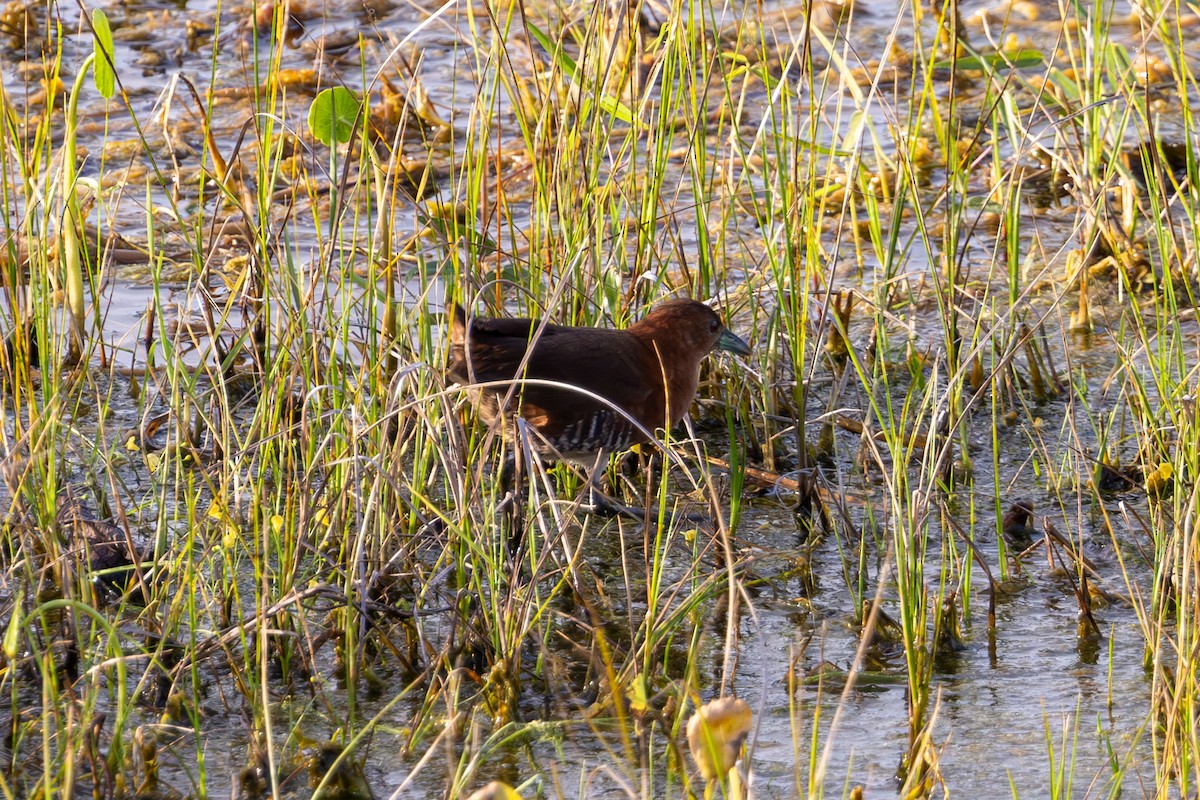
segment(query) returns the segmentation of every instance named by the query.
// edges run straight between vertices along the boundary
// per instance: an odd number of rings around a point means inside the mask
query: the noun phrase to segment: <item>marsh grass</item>
[[[1043,577],[1005,541],[1001,520],[1015,487],[1037,487],[1043,552],[1092,624],[1097,581],[1122,579],[1144,647],[1148,701],[1131,742],[1099,727],[1113,797],[1136,771],[1153,797],[1191,796],[1197,783],[1196,419],[1194,57],[1187,49],[1187,12],[1141,5],[1136,26],[1102,1],[1062,4],[1052,46],[1031,43],[1018,5],[965,20],[957,5],[905,7],[888,26],[856,6],[812,6],[811,18],[764,6],[444,5],[399,34],[374,30],[350,62],[300,76],[288,31],[335,23],[282,4],[259,16],[262,36],[228,15],[211,38],[205,87],[170,85],[154,114],[135,97],[98,112],[79,166],[59,95],[6,85],[0,161],[6,330],[0,412],[10,510],[4,521],[4,662],[8,728],[0,788],[5,797],[230,792],[354,797],[387,774],[389,792],[463,796],[495,777],[542,796],[684,797],[710,794],[680,744],[689,714],[707,698],[735,692],[751,701],[759,725],[742,763],[751,791],[766,720],[783,717],[791,734],[788,796],[854,795],[855,762],[834,763],[861,680],[900,679],[906,700],[889,787],[906,797],[938,795],[957,785],[940,686],[966,648],[996,647],[996,601]],[[508,453],[532,444],[480,426],[443,376],[442,300],[576,324],[626,325],[671,292],[716,299],[736,329],[752,332],[754,356],[707,362],[694,422],[624,464],[598,465],[622,499],[648,507],[647,525],[581,514],[588,475],[527,456],[515,506],[494,480]],[[783,700],[757,668],[770,605],[786,600],[810,610],[822,592],[851,597],[858,638],[837,690],[822,653],[831,633],[812,613],[798,625]],[[131,279],[113,253],[138,195],[152,305],[128,335],[101,312]],[[115,591],[96,578],[96,545],[59,516],[69,492],[104,520],[137,568]],[[334,83],[369,92],[347,143],[323,146],[303,126],[314,93]],[[1077,749],[1091,734],[1076,711],[1058,735],[1045,712],[1047,794],[1074,797]],[[799,509],[786,567],[745,523],[773,503]],[[128,136],[151,167],[137,193],[113,178],[103,152]],[[422,54],[431,31],[453,40],[453,79],[435,87]],[[50,37],[42,59],[47,84],[78,68],[71,36]],[[747,464],[803,491],[766,501],[746,496]],[[1101,577],[1091,565],[1099,527],[1117,562]],[[1099,651],[1112,629],[1094,624],[1078,633],[1080,652]],[[1181,164],[1161,123],[1167,104],[1186,146]],[[700,509],[712,519],[700,526],[678,512]],[[191,136],[199,168],[177,149]]]

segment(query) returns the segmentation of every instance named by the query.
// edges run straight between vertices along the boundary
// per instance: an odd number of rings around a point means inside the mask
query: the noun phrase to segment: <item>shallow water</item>
[[[1017,586],[998,602],[994,643],[986,630],[986,577],[974,566],[963,649],[940,656],[934,668],[938,765],[950,793],[979,798],[1043,796],[1065,757],[1074,771],[1073,797],[1114,796],[1112,758],[1127,766],[1121,787],[1128,796],[1150,795],[1153,777],[1147,716],[1151,683],[1143,662],[1143,638],[1132,606],[1119,601],[1096,611],[1102,635],[1083,633],[1071,583],[1036,552],[1025,560]],[[843,555],[855,546],[842,525],[809,551],[815,588],[789,570],[803,538],[792,512],[768,499],[752,501],[736,531],[738,547],[754,555],[753,613],[742,611],[733,688],[754,707],[756,724],[747,756],[755,797],[841,796],[846,785],[864,784],[867,798],[896,795],[896,772],[907,747],[904,659],[893,653],[870,667],[843,698],[841,682],[789,692],[788,677],[827,664],[850,671],[858,645],[854,596],[845,576],[857,577],[858,562]],[[1056,287],[1033,298],[1032,317],[1047,316],[1053,363],[1087,385],[1087,408],[1064,397],[1034,409],[1016,425],[1000,428],[994,476],[990,415],[983,411],[973,423],[974,484],[952,497],[954,517],[968,530],[992,569],[1000,562],[994,510],[1024,496],[1083,548],[1098,568],[1102,589],[1129,596],[1112,547],[1124,549],[1135,582],[1147,577],[1118,504],[1145,505],[1136,493],[1104,500],[1116,530],[1110,536],[1077,486],[1049,487],[1032,461],[1047,457],[1061,474],[1085,464],[1097,441],[1087,424],[1124,401],[1104,384],[1116,359],[1104,328],[1088,338],[1062,334]],[[105,4],[118,40],[115,60],[134,115],[146,128],[156,165],[178,160],[181,171],[206,168],[193,100],[179,84],[173,97],[163,90],[172,76],[187,76],[201,93],[215,91],[214,136],[228,158],[252,115],[253,46],[249,9],[206,3]],[[464,155],[471,123],[463,112],[480,86],[464,3],[417,30],[441,4],[403,3],[378,8],[369,19],[355,2],[307,5],[297,46],[282,49],[284,68],[319,70],[321,86],[342,82],[359,89],[392,52],[406,56],[450,130],[449,141],[427,145],[416,135],[403,139],[402,151],[452,164]],[[122,365],[142,366],[144,315],[156,297],[177,326],[202,323],[203,301],[173,214],[188,220],[201,206],[194,184],[172,197],[168,188],[140,176],[110,187],[92,220],[144,243],[147,201],[156,208],[177,262],[155,295],[148,262],[106,266],[100,305],[105,309],[104,337]],[[550,795],[576,796],[583,781],[589,797],[625,797],[621,782],[606,772],[618,735],[588,723],[553,691],[538,692],[529,680],[520,703],[527,720],[546,716],[545,731],[497,750],[478,774],[518,783],[540,769]],[[364,281],[350,274],[365,261],[350,253],[342,262],[320,251],[322,200],[296,193],[271,206],[266,223],[287,222],[279,273],[365,329],[381,307]],[[196,738],[185,726],[164,756],[163,780],[189,792],[198,749],[203,751],[208,796],[229,796],[252,741],[244,721],[214,700]],[[701,220],[682,158],[665,179],[675,206],[670,226],[682,253],[694,260],[700,245],[697,224],[722,225],[733,277],[762,282],[764,254],[779,243],[749,213]],[[391,795],[408,777],[437,735],[427,733],[413,753],[406,748],[422,694],[388,707],[386,696],[361,701],[359,715],[384,714],[365,752],[367,776],[379,797]],[[1041,252],[1026,268],[1027,284],[1053,280],[1063,272],[1061,253],[1074,240],[1079,210],[1068,201],[1022,214],[1021,253]],[[135,137],[124,111],[104,108],[91,94],[80,141],[86,179],[107,180],[131,163],[145,175],[151,161],[141,149],[100,162],[106,144]],[[587,560],[610,592],[614,609],[638,619],[645,611],[636,585],[623,600],[622,559],[645,558],[638,531],[624,549],[609,528],[588,540]],[[322,707],[299,692],[277,698],[278,730],[300,729],[315,742],[332,736],[345,709]],[[858,262],[845,230],[826,227],[823,236],[836,286],[873,287],[881,278],[873,254]],[[899,8],[889,3],[856,10],[855,36],[844,49],[850,62],[883,52]],[[449,270],[411,261],[398,282],[400,298],[411,307],[439,308]],[[987,273],[997,240],[981,234],[964,245],[973,290],[1007,293],[1006,276]],[[399,796],[424,797],[441,793],[461,745],[455,741]],[[944,339],[928,296],[904,311],[915,352]],[[113,401],[104,429],[111,445],[142,425],[143,407],[127,398]],[[865,481],[854,461],[859,437],[839,431],[832,473],[857,490]],[[91,46],[73,7],[61,5],[68,76]],[[0,63],[6,92],[24,110],[37,81],[13,56]],[[721,623],[713,618],[700,651],[711,660],[697,668],[714,689],[724,671]],[[535,224],[528,186],[514,179],[506,225],[523,234]],[[808,787],[809,727],[815,705],[821,707],[818,749],[829,748],[821,788]],[[315,86],[303,83],[286,91],[283,127],[300,131]],[[1041,2],[1042,20],[1010,23],[1016,34],[1042,45],[1051,34],[1054,6]],[[219,267],[246,253],[243,244],[205,236],[205,259]],[[762,4],[773,38],[787,43],[797,34],[783,4]],[[334,61],[314,61],[316,44],[344,43],[362,32],[369,46]],[[944,537],[960,562],[971,557],[951,534],[930,525],[930,582]],[[931,272],[931,256],[917,243],[897,268],[915,279]],[[854,527],[888,526],[887,509],[847,505]],[[841,93],[807,98],[830,109],[829,130],[848,130]],[[686,580],[694,555],[678,541],[666,557],[673,580]],[[869,542],[862,585],[873,594],[885,553]],[[232,691],[229,676],[210,664],[202,678],[210,698]],[[762,90],[752,90],[739,130],[752,132],[761,121]],[[119,473],[132,497],[155,489],[136,465]],[[399,205],[396,228],[409,235],[422,229],[413,204]],[[882,127],[905,105],[891,96],[867,111]],[[454,179],[440,174],[434,183],[439,198],[459,200]],[[894,614],[895,582],[883,579],[884,610]],[[1138,30],[1132,26],[1117,35],[1133,51],[1142,44]],[[516,127],[504,93],[496,106],[501,124]],[[315,173],[326,156],[300,147]],[[852,389],[837,406],[866,407]],[[912,29],[898,26],[896,40],[911,48]],[[331,674],[334,660],[326,649],[316,669]],[[912,218],[902,221],[903,239],[919,236]],[[971,185],[966,194],[986,203],[988,188]],[[713,27],[729,26],[740,16],[731,8]],[[967,310],[1003,315],[987,300]],[[987,5],[970,2],[961,8],[966,20]],[[767,176],[755,175],[738,186],[761,188]],[[252,171],[256,155],[244,144],[244,169]],[[827,388],[816,388],[814,406],[828,402]],[[981,24],[967,22],[973,37],[985,36]],[[17,199],[8,226],[29,200]],[[721,142],[708,141],[713,153],[726,154]],[[299,780],[288,791],[306,794]],[[615,626],[637,627],[623,616]]]

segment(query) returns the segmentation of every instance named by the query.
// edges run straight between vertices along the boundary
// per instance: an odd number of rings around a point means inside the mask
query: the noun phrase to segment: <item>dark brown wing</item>
[[[536,341],[525,376],[566,385],[561,387],[525,383],[521,387],[521,413],[556,449],[565,454],[622,448],[645,438],[622,415],[603,402],[566,386],[579,387],[608,400],[652,430],[662,424],[664,415],[657,361],[650,365],[650,356],[642,343],[625,331],[587,328],[559,328],[553,336]]]
[[[661,382],[661,375],[655,358],[638,339],[621,330],[582,328],[559,328],[554,337],[542,337],[536,344],[527,369],[527,377],[558,381],[587,389],[612,401],[623,408],[634,410],[644,404]]]
[[[531,338],[540,325],[540,320],[524,318],[475,318],[470,321],[471,357],[468,363],[465,345],[468,329],[468,320],[462,308],[456,304],[453,308],[450,334],[451,348],[451,360],[448,371],[451,380],[464,384],[513,379],[525,355]],[[555,325],[546,325],[539,339],[555,337],[557,331],[565,329]]]
[[[450,376],[460,383],[538,379],[580,387],[603,397],[638,418],[652,428],[662,423],[661,375],[656,356],[648,351],[644,344],[626,331],[549,325],[542,326],[523,375],[517,373],[528,349],[530,337],[539,331],[539,320],[478,318],[471,323],[470,369],[468,373],[465,343],[466,320],[456,312],[451,331],[452,357]],[[616,438],[624,426],[619,417],[613,419],[607,405],[570,389],[526,384],[520,388],[522,415],[552,440],[565,431],[570,436],[586,442],[593,425],[608,427]],[[507,390],[499,388],[493,393],[503,395]]]

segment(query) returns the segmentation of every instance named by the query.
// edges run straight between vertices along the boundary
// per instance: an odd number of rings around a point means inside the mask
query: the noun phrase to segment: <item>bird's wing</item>
[[[624,409],[639,414],[661,385],[662,377],[657,362],[641,342],[624,331],[607,329],[560,328],[552,339],[544,337],[536,344],[526,373],[527,377],[553,381],[580,387],[603,397]],[[525,389],[525,402],[540,404],[539,387],[529,386]],[[583,405],[599,405],[577,393],[570,392]],[[560,396],[567,395],[569,390],[547,389]]]
[[[528,348],[530,339],[541,324],[539,320],[524,318],[476,318],[468,321],[461,307],[455,305],[450,331],[451,359],[448,373],[453,380],[464,384],[514,379]],[[542,328],[539,341],[555,337],[558,331],[565,329],[555,325],[547,325]],[[469,360],[466,344],[469,329],[470,345]]]
[[[638,338],[622,330],[559,326],[525,318],[480,318],[469,321],[470,357],[468,362],[466,342],[468,333],[466,315],[456,307],[451,324],[451,363],[448,372],[453,380],[462,383],[535,379],[576,386],[601,396],[639,418],[656,419],[663,413],[658,407],[662,402],[662,374],[658,359]],[[528,384],[521,387],[522,408],[527,419],[544,414],[557,420],[599,421],[610,413],[607,405],[570,389]],[[529,349],[530,338],[536,335],[536,341],[523,372],[520,367]],[[505,389],[493,389],[494,394],[505,394]]]

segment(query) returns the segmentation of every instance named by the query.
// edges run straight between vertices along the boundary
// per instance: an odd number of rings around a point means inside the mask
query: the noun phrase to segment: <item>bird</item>
[[[1020,499],[1011,505],[1002,517],[1001,532],[1009,546],[1025,547],[1031,543],[1034,536],[1039,533],[1034,526],[1034,506],[1032,501],[1028,499]]]
[[[748,344],[725,326],[716,311],[700,301],[676,298],[656,305],[645,317],[624,329],[561,326],[529,318],[468,318],[462,307],[454,303],[451,314],[449,378],[465,387],[481,421],[490,426],[499,423],[512,433],[519,415],[536,433],[534,445],[542,458],[592,465],[601,457],[649,440],[656,429],[670,429],[683,418],[697,393],[701,363],[714,349],[748,357],[752,352]]]
[[[451,349],[450,378],[468,387],[482,422],[490,426],[502,417],[511,423],[516,418],[502,405],[513,383],[519,385],[512,401],[522,418],[538,432],[540,454],[584,462],[598,451],[617,451],[648,440],[647,431],[668,429],[681,420],[696,395],[701,361],[715,349],[745,356],[752,352],[747,344],[723,325],[716,311],[695,300],[673,300],[656,305],[647,316],[624,330],[546,324],[531,318],[468,318],[461,306],[454,305],[450,336]]]

